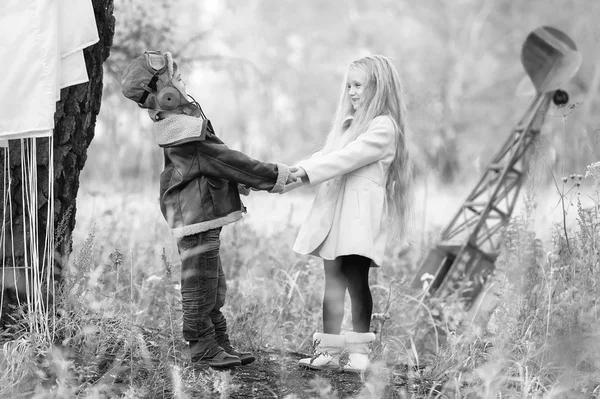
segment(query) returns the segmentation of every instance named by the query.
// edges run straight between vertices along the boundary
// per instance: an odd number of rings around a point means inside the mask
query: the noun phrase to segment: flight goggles
[[[146,51],[144,54],[147,65],[153,69],[156,74],[161,74],[167,69],[168,65],[167,57],[167,53],[163,53],[160,51]]]

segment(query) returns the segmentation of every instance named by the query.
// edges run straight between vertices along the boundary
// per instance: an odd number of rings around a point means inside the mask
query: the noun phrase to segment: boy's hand
[[[239,194],[246,196],[248,196],[250,193],[251,188],[241,184],[238,184],[238,190]]]
[[[283,191],[279,194],[283,194],[293,190],[299,187],[305,186],[304,185],[300,180],[296,180],[295,182],[288,184],[285,185]]]

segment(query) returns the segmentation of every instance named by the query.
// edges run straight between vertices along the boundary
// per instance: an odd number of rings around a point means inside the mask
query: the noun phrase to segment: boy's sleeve
[[[394,126],[391,120],[387,117],[377,117],[371,123],[368,129],[354,140],[341,149],[324,155],[312,158],[299,162],[298,166],[303,168],[306,172],[311,185],[315,185],[347,173],[374,162],[385,157],[390,148],[394,148],[395,139]]]
[[[197,142],[196,147],[200,154],[199,161],[200,171],[205,175],[224,179],[245,185],[256,189],[268,191],[272,193],[281,193],[284,187],[290,173],[288,166],[283,164],[262,162],[254,159],[239,151],[230,149],[222,143],[212,142],[203,140]]]

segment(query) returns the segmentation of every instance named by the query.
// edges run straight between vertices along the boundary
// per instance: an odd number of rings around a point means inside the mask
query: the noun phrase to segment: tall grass
[[[378,335],[372,349],[373,371],[364,377],[364,387],[357,397],[456,398],[563,398],[600,396],[600,271],[598,246],[600,242],[599,181],[598,165],[592,165],[582,185],[587,185],[595,204],[589,208],[574,199],[575,223],[553,228],[550,243],[544,243],[533,231],[534,198],[525,196],[530,202],[507,229],[495,276],[497,306],[491,311],[489,324],[474,324],[460,311],[440,302],[424,301],[408,285],[423,249],[417,246],[387,250],[385,266],[370,273],[375,309],[372,328]],[[80,206],[80,211],[94,209],[90,217],[81,216],[75,244],[76,251],[69,262],[53,322],[56,337],[51,343],[37,337],[23,321],[12,337],[3,337],[0,361],[0,397],[83,397],[92,398],[115,397],[228,397],[241,388],[232,373],[192,368],[181,334],[180,263],[174,243],[151,198],[132,194],[123,197],[93,198]],[[224,310],[233,342],[242,349],[310,353],[312,333],[320,330],[323,281],[322,264],[313,258],[297,255],[290,249],[304,208],[292,201],[278,208],[269,204],[282,200],[262,194],[247,200],[251,212],[246,220],[223,229],[221,254],[228,280],[228,297]],[[313,397],[339,397],[325,377],[306,383]],[[252,216],[258,205],[269,209],[278,215]],[[261,219],[271,218],[271,231],[260,230]],[[350,329],[348,301],[343,329]],[[282,366],[280,378],[283,384],[290,373]],[[567,249],[565,233],[570,236]],[[87,229],[85,240],[80,234]]]

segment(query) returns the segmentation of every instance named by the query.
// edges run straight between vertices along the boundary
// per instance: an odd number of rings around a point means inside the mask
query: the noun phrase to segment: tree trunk
[[[76,198],[79,186],[79,176],[87,157],[87,150],[94,136],[94,130],[101,103],[103,84],[103,63],[108,57],[114,34],[115,24],[113,13],[113,0],[92,0],[99,36],[99,42],[85,49],[84,54],[89,80],[85,83],[63,89],[54,115],[55,127],[53,134],[54,166],[54,189],[55,273],[55,280],[60,281],[64,264],[72,249],[72,232],[75,226]],[[3,237],[6,251],[12,251],[4,254],[5,262],[15,268],[4,275],[3,287],[2,319],[0,329],[4,327],[10,303],[16,299],[15,286],[20,287],[25,283],[12,279],[12,272],[22,277],[25,255],[24,241],[31,237],[24,238],[29,215],[23,215],[21,141],[12,139],[9,143],[9,163],[11,180],[9,187],[11,199],[5,213],[6,223],[6,233]],[[36,140],[38,219],[39,245],[43,250],[47,222],[49,187],[49,139],[44,138]],[[0,173],[0,181],[5,181],[4,169]],[[24,293],[18,290],[19,297]],[[32,148],[25,148],[26,153]]]

